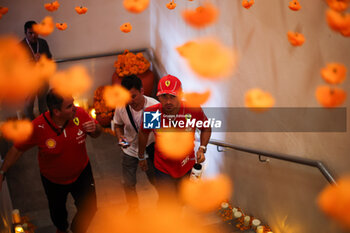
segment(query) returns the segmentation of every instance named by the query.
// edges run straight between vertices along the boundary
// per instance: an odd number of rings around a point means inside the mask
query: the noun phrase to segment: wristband
[[[203,153],[207,153],[206,152],[207,149],[206,146],[202,145],[198,147],[202,149],[203,149]]]
[[[146,157],[142,157],[144,158],[138,158],[139,161],[143,161],[146,160]]]

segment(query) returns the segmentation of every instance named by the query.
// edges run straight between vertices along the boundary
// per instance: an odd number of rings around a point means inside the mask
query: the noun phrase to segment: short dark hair
[[[55,90],[56,89],[51,89],[48,93],[46,97],[46,100],[47,106],[51,115],[52,115],[54,109],[62,110],[61,109],[62,105],[64,100],[64,98],[58,94],[57,93]]]
[[[128,90],[132,90],[130,89],[134,88],[138,90],[141,91],[142,86],[142,82],[140,78],[135,75],[129,75],[131,76],[127,76],[122,79],[121,86],[122,86]]]
[[[31,29],[34,24],[38,24],[34,21],[27,21],[24,25],[24,33],[26,34],[28,29]]]

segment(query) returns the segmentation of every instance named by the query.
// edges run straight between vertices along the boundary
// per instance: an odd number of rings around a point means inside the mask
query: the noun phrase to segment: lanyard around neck
[[[39,42],[37,39],[37,49],[35,50],[37,50],[35,54],[34,52],[34,51],[30,43],[26,37],[26,41],[29,47],[30,48],[34,58],[36,56],[34,55],[40,52],[39,51]]]
[[[58,135],[56,136],[60,136],[67,125],[69,121],[68,120],[64,123],[63,127],[59,129],[52,125],[50,121],[49,121],[45,115],[45,113],[43,113],[43,116],[45,120],[53,131]]]

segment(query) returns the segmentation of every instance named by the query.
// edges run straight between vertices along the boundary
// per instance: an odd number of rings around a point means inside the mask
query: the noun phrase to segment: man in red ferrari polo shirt
[[[25,151],[34,146],[38,146],[38,159],[42,182],[48,200],[51,218],[57,229],[57,233],[69,232],[69,225],[67,218],[66,202],[68,193],[71,193],[75,201],[77,212],[72,222],[70,230],[75,233],[82,233],[86,232],[87,228],[97,209],[96,202],[96,195],[93,176],[89,160],[86,149],[85,140],[88,134],[92,137],[98,137],[101,132],[101,128],[96,121],[89,116],[82,108],[76,108],[73,103],[73,98],[69,97],[61,97],[52,90],[47,95],[47,104],[49,111],[42,114],[33,121],[33,132],[30,138],[26,141],[20,144],[16,144],[10,149],[0,170],[0,190],[5,172],[10,168]]]
[[[161,153],[158,148],[156,136],[154,161],[156,177],[156,182],[159,195],[159,200],[162,201],[165,199],[170,198],[177,194],[179,182],[185,177],[188,177],[197,158],[197,163],[204,162],[205,158],[206,147],[209,141],[211,134],[211,127],[200,127],[200,146],[195,156],[194,149],[191,153],[184,155],[182,159],[172,159]],[[201,108],[192,109],[186,106],[186,102],[181,100],[182,87],[179,79],[171,75],[166,75],[159,82],[157,95],[159,99],[160,103],[149,107],[145,109],[145,112],[159,112],[162,114],[161,119],[166,116],[174,117],[175,118],[170,120],[180,121],[185,121],[186,116],[190,116],[198,121],[203,121],[208,120]],[[147,164],[144,158],[144,153],[149,133],[153,131],[157,137],[157,129],[146,129],[142,123],[139,133],[139,162],[140,166],[143,170],[147,170]],[[194,133],[195,129],[194,128],[190,130]]]

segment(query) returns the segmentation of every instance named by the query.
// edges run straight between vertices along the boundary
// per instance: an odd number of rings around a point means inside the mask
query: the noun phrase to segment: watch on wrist
[[[206,146],[202,145],[198,147],[204,150],[203,151],[205,154],[207,149]]]

